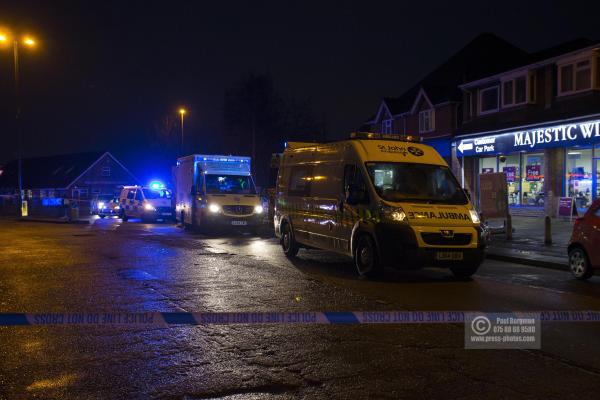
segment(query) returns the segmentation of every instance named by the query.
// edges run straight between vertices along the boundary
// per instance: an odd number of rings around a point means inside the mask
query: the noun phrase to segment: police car
[[[131,218],[139,218],[145,222],[151,222],[159,220],[175,219],[175,213],[172,204],[172,192],[160,184],[152,184],[149,186],[124,186],[119,197],[119,215],[124,222]]]

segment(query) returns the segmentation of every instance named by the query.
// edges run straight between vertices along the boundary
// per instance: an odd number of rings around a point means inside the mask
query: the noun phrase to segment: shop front
[[[550,215],[555,214],[555,205],[559,197],[573,197],[579,212],[584,212],[600,194],[600,114],[589,117],[557,122],[524,128],[457,136],[453,144],[467,183],[479,196],[479,175],[489,173],[502,172],[506,174],[510,207],[520,207],[532,210],[543,210]],[[465,165],[471,166],[466,174]]]

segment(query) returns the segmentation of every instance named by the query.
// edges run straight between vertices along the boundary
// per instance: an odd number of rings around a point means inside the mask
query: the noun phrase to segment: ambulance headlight
[[[115,206],[114,208],[115,210],[119,210],[120,208],[120,206]]]
[[[383,219],[390,221],[397,222],[408,222],[406,214],[401,207],[395,207],[384,205],[380,209]]]
[[[148,203],[147,202],[144,206],[144,209],[147,211],[156,211],[156,208],[150,204]]]
[[[98,204],[98,208],[100,209],[104,209],[105,207],[105,203],[103,202],[99,202]]]
[[[254,208],[254,212],[258,214],[261,214],[264,210],[262,205],[256,205]]]
[[[469,210],[470,215],[472,222],[476,224],[481,222],[478,214],[477,211],[470,209],[472,210]]]
[[[215,204],[210,204],[208,207],[209,211],[212,213],[218,213],[221,209],[221,207],[219,205]]]

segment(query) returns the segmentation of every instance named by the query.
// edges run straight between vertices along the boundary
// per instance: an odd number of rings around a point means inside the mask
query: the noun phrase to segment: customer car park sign
[[[581,122],[541,127],[527,130],[509,132],[492,135],[461,139],[456,142],[457,156],[491,155],[501,153],[508,153],[538,149],[587,144],[600,141],[600,119]]]

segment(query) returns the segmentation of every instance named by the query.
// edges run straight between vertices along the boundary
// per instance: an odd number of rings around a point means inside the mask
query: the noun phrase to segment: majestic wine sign
[[[600,142],[600,119],[552,126],[547,126],[529,130],[510,132],[493,135],[462,139],[456,141],[457,153],[458,156],[489,155],[500,153],[508,153],[555,147],[565,147]]]

